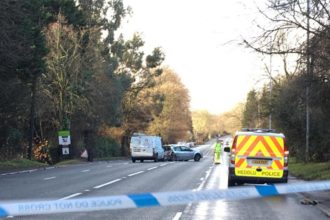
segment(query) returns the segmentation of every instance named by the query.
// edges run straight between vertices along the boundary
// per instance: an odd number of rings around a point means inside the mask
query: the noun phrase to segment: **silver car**
[[[190,148],[186,146],[178,145],[172,145],[171,147],[172,151],[171,156],[171,160],[175,160],[174,161],[178,160],[182,160],[187,161],[191,159],[192,159],[195,161],[199,161],[203,156],[203,155],[198,149]]]

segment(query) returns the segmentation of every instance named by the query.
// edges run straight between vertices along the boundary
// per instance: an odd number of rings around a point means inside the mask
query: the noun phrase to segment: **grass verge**
[[[2,173],[9,172],[13,172],[23,170],[39,168],[47,167],[50,165],[43,163],[41,163],[36,161],[25,159],[14,159],[16,160],[0,161],[0,172]],[[74,164],[78,164],[82,163],[87,162],[86,160],[78,159],[72,159],[68,160],[64,160],[58,163],[51,165],[52,166],[60,166]],[[107,157],[105,158],[95,158],[94,161],[103,161],[116,160],[127,159],[127,157]]]
[[[330,171],[329,173],[330,167],[330,162],[314,163],[290,162],[292,163],[289,163],[289,173],[294,176],[301,179],[308,180],[326,180],[330,179]]]
[[[35,161],[33,161],[26,159],[14,159],[16,160],[0,161],[0,171],[3,172],[16,171],[24,169],[32,169],[37,168],[46,167],[49,165]]]

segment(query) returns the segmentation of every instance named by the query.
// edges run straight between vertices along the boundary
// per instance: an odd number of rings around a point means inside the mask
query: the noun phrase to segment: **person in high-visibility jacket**
[[[217,139],[213,146],[214,150],[214,162],[215,164],[219,164],[221,163],[220,161],[221,147],[222,149],[221,143],[219,139]]]

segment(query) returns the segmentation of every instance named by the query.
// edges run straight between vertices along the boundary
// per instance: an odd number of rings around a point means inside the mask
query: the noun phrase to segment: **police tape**
[[[316,182],[309,182],[289,184],[261,185],[252,186],[234,187],[222,190],[185,191],[136,194],[114,196],[100,197],[85,198],[62,200],[19,201],[13,202],[0,202],[0,217],[29,215],[52,214],[56,213],[79,212],[83,212],[105,210],[123,209],[162,206],[182,205],[191,203],[220,200],[238,200],[280,195],[293,193],[317,191],[330,189],[330,181],[320,181]]]

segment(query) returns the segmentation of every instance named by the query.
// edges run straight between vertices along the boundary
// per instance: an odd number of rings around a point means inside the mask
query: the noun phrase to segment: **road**
[[[227,169],[225,163],[221,165],[213,165],[212,158],[212,151],[210,145],[199,146],[205,155],[200,162],[188,161],[154,163],[153,161],[141,163],[133,163],[128,160],[105,162],[98,162],[75,165],[71,165],[50,169],[0,176],[1,200],[40,199],[60,199],[81,198],[149,192],[161,192],[187,190],[220,189],[227,189],[226,175]],[[171,220],[186,219],[291,219],[328,219],[314,206],[304,206],[299,203],[303,196],[297,194],[290,195],[238,201],[228,201],[206,202],[179,206],[103,211],[80,213],[71,213],[20,217],[11,215],[10,219],[113,219],[167,219]]]

